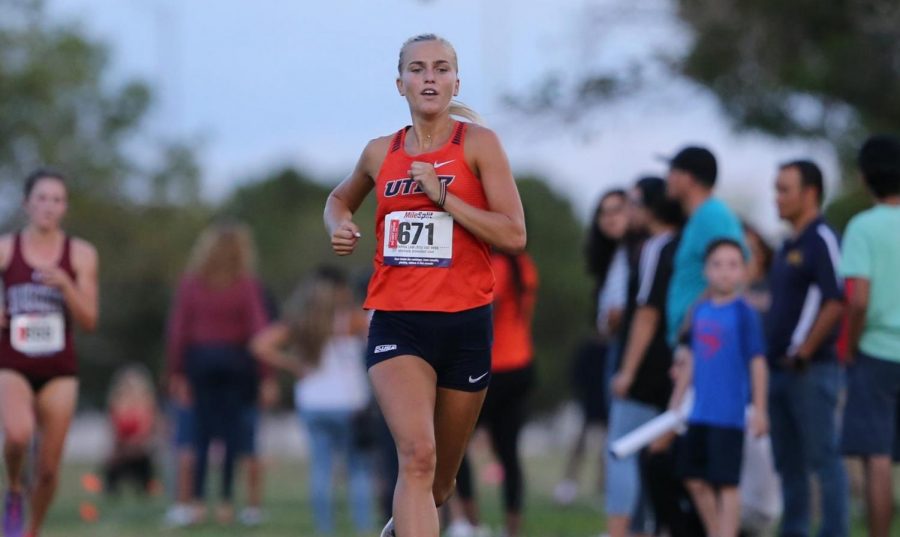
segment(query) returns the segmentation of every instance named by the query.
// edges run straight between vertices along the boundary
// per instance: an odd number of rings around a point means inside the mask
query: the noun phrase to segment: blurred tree
[[[817,0],[670,0],[693,37],[686,49],[666,45],[648,56],[592,67],[589,62],[576,76],[549,72],[531,92],[510,98],[511,105],[534,111],[553,111],[567,117],[588,107],[624,97],[674,76],[684,76],[712,90],[738,128],[755,129],[774,136],[798,136],[823,138],[843,149],[848,141],[855,144],[863,132],[900,130],[900,3],[895,0],[872,0],[825,2]],[[578,23],[615,28],[651,23],[667,10],[627,3],[605,3],[601,6],[587,5]],[[586,47],[601,41],[610,32],[588,32]]]
[[[666,44],[649,57],[586,70],[576,75],[548,74],[532,92],[508,98],[511,106],[530,112],[549,111],[569,121],[585,116],[586,108],[666,87],[673,76],[689,79],[712,91],[736,128],[756,130],[775,137],[807,137],[832,143],[849,179],[855,178],[853,158],[861,140],[870,132],[900,132],[900,2],[893,0],[826,1],[812,0],[670,0],[693,37],[686,49]],[[666,9],[641,3],[588,4],[579,23],[606,29],[652,22]],[[839,207],[828,212],[840,228],[853,213],[847,208],[865,206],[864,196],[850,193],[851,200],[840,199]],[[610,32],[593,31],[585,33],[594,46]]]
[[[141,143],[146,153],[158,144],[141,137],[141,124],[151,104],[151,91],[144,83],[134,80],[115,85],[109,78],[109,53],[105,46],[88,38],[79,26],[50,21],[40,0],[0,0],[0,193],[8,195],[15,187],[10,187],[37,165],[49,164],[64,170],[72,176],[74,190],[84,189],[94,195],[121,197],[129,194],[160,193],[159,182],[164,183],[165,191],[175,191],[187,201],[196,201],[198,175],[190,147],[170,141],[142,164],[128,150],[130,144]],[[176,179],[183,184],[177,188],[173,186]],[[146,188],[147,181],[155,185],[153,189]]]
[[[825,2],[814,0],[777,1],[771,0],[679,0],[680,16],[693,28],[695,39],[681,65],[683,72],[711,89],[737,124],[778,136],[800,135],[826,138],[840,148],[855,147],[861,133],[897,130],[900,126],[900,4],[894,0],[872,0]]]

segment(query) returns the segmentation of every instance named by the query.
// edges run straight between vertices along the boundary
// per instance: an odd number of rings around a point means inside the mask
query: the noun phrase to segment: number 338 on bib
[[[14,349],[28,356],[40,357],[60,352],[65,348],[65,322],[62,314],[56,313],[48,313],[44,314],[25,314],[13,315],[10,325],[10,334],[11,344]]]

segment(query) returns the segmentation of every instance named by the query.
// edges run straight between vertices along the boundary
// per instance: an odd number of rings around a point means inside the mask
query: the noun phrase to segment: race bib
[[[62,313],[43,313],[41,314],[24,314],[14,315],[11,320],[10,329],[11,346],[16,350],[26,355],[35,356],[54,354],[61,351],[65,348],[65,323]]]
[[[449,268],[452,257],[453,235],[453,218],[449,213],[434,211],[396,211],[386,215],[384,225],[383,257],[385,265]]]

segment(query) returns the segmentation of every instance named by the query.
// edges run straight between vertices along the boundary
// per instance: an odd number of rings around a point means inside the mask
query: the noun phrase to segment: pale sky
[[[394,131],[409,122],[408,108],[394,86],[398,48],[407,37],[424,32],[440,33],[454,44],[460,60],[461,100],[478,110],[502,138],[516,173],[535,172],[547,178],[555,190],[570,198],[581,216],[587,215],[604,189],[631,184],[641,173],[665,173],[657,155],[672,154],[687,142],[708,145],[720,160],[720,194],[728,200],[740,200],[742,210],[771,235],[777,230],[770,188],[778,162],[809,156],[821,163],[831,184],[836,182],[837,161],[830,147],[809,142],[773,140],[757,135],[735,134],[705,89],[674,79],[622,101],[588,110],[575,126],[555,120],[522,116],[507,109],[501,100],[505,94],[528,91],[549,72],[572,79],[597,67],[615,67],[688,47],[690,36],[673,13],[673,0],[381,0],[334,0],[327,2],[276,0],[48,0],[49,9],[59,20],[80,21],[91,34],[111,45],[114,80],[137,76],[151,83],[160,99],[149,124],[154,135],[199,141],[205,195],[218,199],[242,181],[286,165],[296,165],[325,180],[336,181],[349,171],[368,139]]]

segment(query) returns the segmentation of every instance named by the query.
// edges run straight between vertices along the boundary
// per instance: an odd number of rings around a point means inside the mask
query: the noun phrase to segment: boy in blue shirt
[[[750,432],[757,437],[768,433],[767,386],[767,369],[761,324],[757,314],[741,295],[746,279],[746,259],[741,244],[731,239],[719,239],[709,245],[705,258],[705,275],[709,284],[706,295],[692,309],[688,334],[690,352],[678,352],[681,369],[672,403],[678,403],[689,385],[694,388],[694,405],[688,420],[688,429],[679,454],[679,467],[703,521],[708,536],[715,537],[737,537],[740,518],[740,497],[738,487],[742,462],[746,406],[748,401],[752,400]]]

